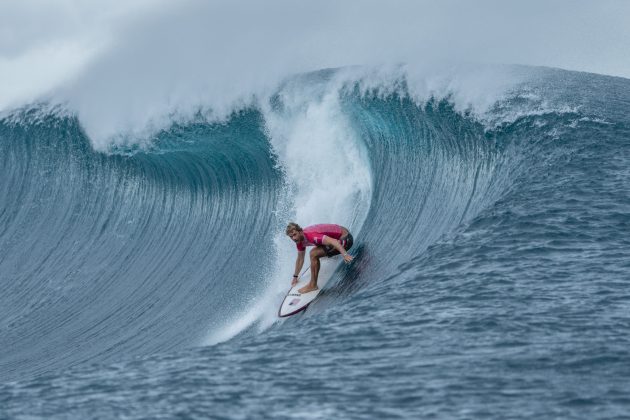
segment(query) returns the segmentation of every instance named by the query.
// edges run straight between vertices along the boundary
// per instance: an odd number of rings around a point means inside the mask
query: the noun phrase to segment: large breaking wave
[[[243,331],[261,331],[275,321],[276,306],[289,280],[295,251],[282,233],[288,219],[304,224],[331,222],[348,226],[357,237],[356,264],[334,271],[331,290],[311,310],[317,314],[333,302],[341,303],[361,287],[388,288],[388,278],[441,237],[451,234],[502,197],[534,168],[545,168],[567,152],[552,143],[559,133],[585,120],[574,101],[539,97],[540,86],[515,88],[479,115],[454,93],[418,100],[403,77],[385,85],[335,80],[336,70],[301,75],[281,86],[271,97],[239,108],[218,123],[200,113],[173,124],[141,142],[121,141],[95,148],[76,114],[34,108],[18,110],[0,121],[0,285],[0,348],[0,376],[10,378],[86,363],[97,363],[226,340]],[[545,77],[568,77],[545,71]]]

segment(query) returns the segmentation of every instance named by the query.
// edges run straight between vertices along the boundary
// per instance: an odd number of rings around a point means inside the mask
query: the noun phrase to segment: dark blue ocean
[[[418,102],[403,77],[386,90],[349,82],[330,88],[335,69],[297,76],[283,84],[274,95],[238,109],[219,122],[200,115],[173,123],[144,142],[118,141],[105,148],[94,147],[78,115],[62,107],[39,103],[4,114],[0,122],[0,419],[168,418],[295,419],[435,418],[440,419],[630,419],[630,79],[551,69],[520,68],[521,79],[481,114],[459,105],[457,97],[445,95]],[[306,312],[282,321],[275,316],[292,274],[296,250],[282,232],[288,222],[344,224],[354,233],[353,264],[328,261],[326,288]]]

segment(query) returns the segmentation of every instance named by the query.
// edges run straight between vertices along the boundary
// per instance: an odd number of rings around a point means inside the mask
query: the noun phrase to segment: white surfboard
[[[310,267],[301,275],[297,284],[289,290],[280,307],[278,313],[278,317],[287,317],[296,314],[305,310],[316,298],[323,288],[334,271],[339,261],[337,258],[332,258],[325,261],[321,261],[320,270],[318,277],[318,289],[301,295],[298,290],[308,284],[310,280]]]
[[[283,301],[278,313],[278,317],[287,317],[298,313],[306,309],[311,302],[315,299],[321,290],[321,287],[317,290],[302,294],[297,291],[299,289],[307,284],[308,280],[304,281],[301,281],[288,292]]]

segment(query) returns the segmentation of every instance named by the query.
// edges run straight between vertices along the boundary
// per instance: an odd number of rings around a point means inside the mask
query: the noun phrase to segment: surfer
[[[298,252],[292,283],[292,287],[297,284],[300,272],[303,266],[305,255],[306,246],[312,246],[316,247],[309,252],[310,258],[311,279],[309,283],[297,291],[302,294],[310,292],[318,289],[317,282],[320,265],[320,258],[325,256],[330,257],[341,254],[345,262],[350,263],[354,258],[346,252],[353,246],[353,238],[349,231],[344,227],[334,224],[321,224],[309,226],[302,229],[298,224],[291,222],[286,229],[286,233],[296,244]]]

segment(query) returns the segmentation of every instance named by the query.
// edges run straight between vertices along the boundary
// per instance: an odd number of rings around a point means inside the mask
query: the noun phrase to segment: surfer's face
[[[303,237],[302,233],[296,230],[293,230],[288,236],[295,242],[297,243],[301,241],[302,241]]]

